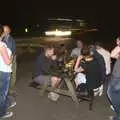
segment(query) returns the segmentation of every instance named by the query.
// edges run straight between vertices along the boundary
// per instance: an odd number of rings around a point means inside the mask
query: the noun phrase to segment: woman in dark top
[[[84,47],[81,52],[82,54],[81,58],[78,59],[76,65],[75,64],[75,69],[76,71],[78,67],[79,69],[80,67],[79,72],[84,72],[84,73],[86,76],[86,86],[88,93],[88,97],[90,98],[91,102],[92,105],[92,101],[94,96],[94,92],[93,90],[99,87],[100,87],[102,82],[101,83],[102,78],[101,74],[102,70],[101,72],[101,67],[98,61],[95,57],[91,55],[90,48],[88,47]]]
[[[81,62],[81,67],[83,68],[84,72],[86,75],[86,79],[87,79],[86,83],[88,90],[92,90],[98,88],[101,84],[101,72],[100,65],[99,65],[97,60],[90,54],[90,49],[86,47],[87,48],[85,48],[81,51],[83,56],[83,62]]]
[[[77,67],[75,64],[75,69],[79,68],[80,66],[81,68],[82,69],[78,72],[83,72],[87,75],[86,76],[87,81],[86,81],[88,89],[94,89],[98,88],[101,84],[102,78],[101,79],[101,74],[102,70],[101,72],[101,67],[99,63],[98,62],[98,61],[95,57],[90,54],[90,50],[89,47],[84,47],[82,51],[81,50],[82,56],[80,61],[79,59],[79,65],[77,62]]]

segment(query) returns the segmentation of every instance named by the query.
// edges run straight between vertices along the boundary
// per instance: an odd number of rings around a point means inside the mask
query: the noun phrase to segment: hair
[[[102,43],[98,42],[95,42],[95,46],[99,46],[102,47]]]
[[[120,40],[120,36],[119,36],[116,38]]]
[[[45,46],[44,49],[45,51],[54,49],[56,48],[52,45],[47,45],[49,46]]]
[[[3,31],[5,27],[6,29],[7,27],[7,30],[10,34],[11,32],[11,28],[7,25],[3,25]]]
[[[84,49],[81,50],[81,54],[84,56],[86,56],[90,55],[90,51],[91,53],[90,48],[91,47],[86,46],[82,48]]]
[[[83,41],[82,40],[78,40],[75,42],[79,42],[83,43]]]
[[[64,44],[60,44],[60,47],[64,47],[66,45]]]
[[[6,27],[10,29],[10,26],[8,25],[3,25],[3,28]]]

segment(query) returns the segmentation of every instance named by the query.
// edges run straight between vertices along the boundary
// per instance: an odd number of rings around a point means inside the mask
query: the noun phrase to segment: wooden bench
[[[80,102],[77,96],[78,94],[76,91],[76,89],[74,85],[72,79],[71,81],[72,77],[71,78],[69,77],[64,77],[64,78],[61,83],[59,87],[60,88],[52,88],[50,85],[49,87],[47,82],[44,82],[46,83],[42,86],[40,85],[36,88],[39,89],[40,95],[43,96],[45,91],[58,93],[58,94],[66,96],[71,97],[71,98],[76,105],[78,106],[79,102]],[[86,92],[80,92],[79,94],[80,96],[79,97],[81,101],[87,101],[89,104],[89,110],[92,110],[93,106],[93,98],[89,98],[87,95],[89,94]],[[65,84],[67,88],[66,89],[62,88],[64,84]]]
[[[64,74],[64,75],[61,77],[65,79],[62,79],[62,80],[59,87],[57,88],[53,88],[49,86],[48,87],[48,82],[45,82],[43,86],[39,86],[36,88],[40,89],[40,95],[42,96],[43,95],[45,91],[53,92],[63,95],[71,97],[74,102],[78,105],[79,101],[78,103],[78,100],[75,88],[73,84],[72,85],[72,81],[73,77],[72,76],[68,76]],[[62,88],[62,87],[65,82],[67,88],[65,89]]]
[[[44,85],[40,86],[42,85],[40,85],[36,88],[39,89],[40,95],[43,96],[45,91],[58,93],[59,94],[64,95],[70,97],[77,106],[79,104],[79,100],[77,96],[78,94],[77,94],[75,85],[73,84],[75,76],[76,75],[72,72],[74,71],[64,71],[63,68],[61,72],[60,75],[61,73],[61,78],[62,78],[61,82],[58,88],[53,88],[50,86],[48,86],[48,82],[50,81],[46,81],[45,80]],[[82,92],[80,94],[81,95],[80,98],[81,100],[88,101],[89,103],[89,110],[92,110],[93,100],[94,99],[88,98],[88,95],[87,97],[88,93]],[[66,89],[63,89],[63,85],[66,85]],[[86,94],[86,96],[82,96],[84,95]]]

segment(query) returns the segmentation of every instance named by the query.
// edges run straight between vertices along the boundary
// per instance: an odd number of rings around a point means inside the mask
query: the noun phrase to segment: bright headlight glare
[[[47,36],[70,36],[72,32],[70,31],[61,31],[58,30],[54,31],[46,31],[45,34]]]

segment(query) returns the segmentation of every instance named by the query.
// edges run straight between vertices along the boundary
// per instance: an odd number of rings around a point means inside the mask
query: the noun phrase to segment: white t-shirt
[[[81,48],[74,48],[71,53],[71,55],[72,57],[77,56],[77,57],[81,55]]]
[[[106,75],[110,74],[111,72],[111,57],[110,52],[102,48],[98,49],[97,52],[103,56],[105,63],[106,71]]]
[[[0,55],[0,71],[5,72],[10,72],[8,73],[12,72],[12,64],[9,64],[9,65],[4,62],[2,55]],[[3,45],[6,49],[10,58],[11,54],[12,56],[12,53],[10,49],[6,47],[8,46],[4,43],[2,42],[0,42],[0,47],[3,47]]]
[[[86,83],[86,75],[82,73],[78,73],[76,76],[75,81],[76,87],[77,89],[78,85],[80,85],[82,83]]]

